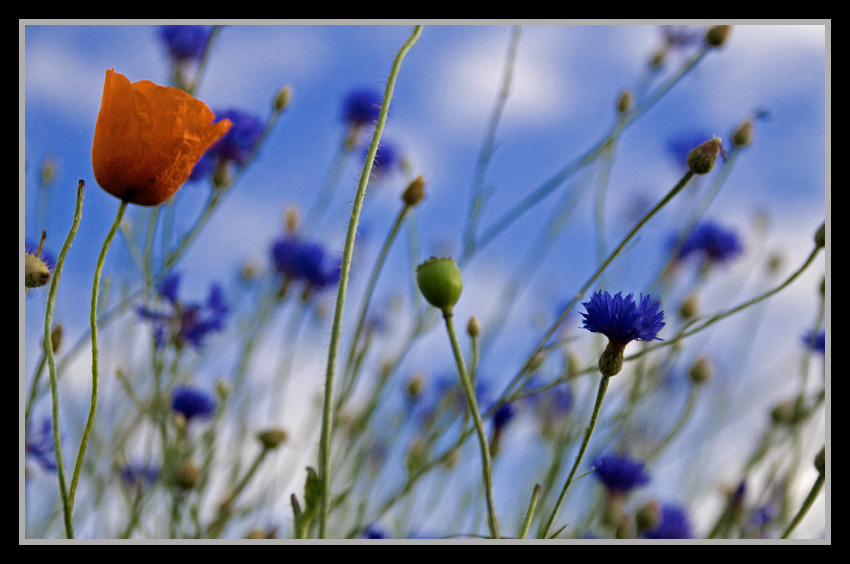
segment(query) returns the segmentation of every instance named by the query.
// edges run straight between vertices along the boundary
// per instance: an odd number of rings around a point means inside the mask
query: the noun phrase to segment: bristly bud
[[[814,237],[814,241],[817,248],[821,248],[825,247],[825,222],[819,228],[816,233]]]
[[[726,154],[719,138],[715,137],[691,150],[687,157],[687,165],[692,172],[696,174],[706,174],[712,170],[714,166],[718,156],[722,154],[725,162]]]
[[[51,272],[45,261],[40,257],[25,251],[25,288],[32,288],[44,286],[50,280]]]
[[[732,27],[731,25],[717,25],[711,27],[706,33],[705,39],[707,44],[714,47],[719,47],[724,44]]]
[[[450,315],[462,292],[463,284],[461,272],[454,259],[447,257],[431,257],[416,268],[418,286],[425,299],[433,306],[442,310],[444,315]]]
[[[619,115],[623,115],[630,111],[633,106],[634,100],[632,92],[629,90],[624,90],[620,95],[618,101],[617,108]]]
[[[287,434],[285,430],[278,428],[274,428],[258,433],[257,437],[265,449],[271,450],[276,448],[287,439]]]
[[[479,320],[475,316],[471,316],[468,322],[467,327],[467,332],[470,337],[475,338],[480,334],[481,330],[481,326]]]
[[[280,112],[287,108],[291,100],[292,92],[292,88],[288,85],[281,88],[274,100],[274,108],[275,112]]]
[[[425,198],[425,192],[424,187],[426,183],[422,175],[418,175],[407,187],[402,194],[402,198],[405,205],[410,207],[414,207]]]
[[[705,356],[700,356],[694,361],[689,370],[689,376],[692,382],[696,384],[701,384],[710,380],[713,375],[713,368],[711,364]]]

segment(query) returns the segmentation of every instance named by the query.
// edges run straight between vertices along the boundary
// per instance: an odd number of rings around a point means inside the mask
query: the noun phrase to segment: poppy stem
[[[372,167],[384,127],[395,83],[404,57],[417,40],[421,33],[422,26],[417,24],[411,36],[404,44],[396,56],[388,78],[383,101],[377,123],[360,178],[352,210],[343,252],[338,290],[330,341],[325,382],[324,399],[319,455],[319,473],[322,494],[319,515],[319,538],[326,538],[332,495],[330,465],[331,436],[334,402],[333,386],[342,317],[357,227],[364,197]]]
[[[93,283],[90,313],[90,318],[92,349],[92,386],[90,410],[75,465],[72,480],[70,485],[69,500],[70,511],[73,511],[76,488],[78,483],[83,460],[88,443],[93,427],[95,413],[97,405],[99,378],[97,331],[97,311],[101,274],[107,251],[121,222],[128,203],[128,200],[121,200],[114,222],[108,233],[101,250],[96,266]]]
[[[72,506],[67,491],[64,461],[61,446],[61,437],[59,425],[59,404],[57,374],[54,357],[54,353],[51,335],[53,314],[56,292],[66,255],[76,234],[80,222],[85,184],[81,179],[78,184],[75,209],[71,228],[62,247],[56,263],[46,303],[44,341],[44,350],[48,366],[52,405],[52,430],[60,495],[62,500],[66,535],[69,539],[74,538],[72,520]]]

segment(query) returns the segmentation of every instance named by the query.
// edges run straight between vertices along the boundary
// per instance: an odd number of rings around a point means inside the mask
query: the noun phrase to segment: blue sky
[[[727,45],[713,53],[621,137],[608,189],[607,234],[609,248],[631,228],[635,208],[660,199],[684,172],[669,154],[668,142],[695,132],[728,140],[731,131],[754,111],[767,110],[769,117],[756,123],[755,143],[744,152],[706,215],[742,233],[745,255],[705,290],[706,309],[719,309],[760,292],[765,258],[775,251],[785,258],[779,280],[801,265],[811,249],[812,235],[828,215],[829,88],[826,27],[819,24],[735,25]],[[196,96],[214,109],[237,108],[266,118],[274,95],[284,85],[292,86],[293,99],[255,161],[180,265],[189,298],[204,299],[210,282],[228,283],[246,261],[265,262],[271,240],[281,234],[285,206],[310,207],[343,135],[339,106],[348,90],[366,86],[382,91],[395,54],[413,27],[405,25],[232,25],[221,30]],[[42,25],[21,26],[20,235],[34,241],[45,228],[48,252],[57,253],[70,225],[77,179],[87,181],[82,223],[64,271],[55,316],[72,336],[87,329],[91,277],[97,254],[117,208],[118,200],[98,188],[91,171],[91,143],[106,69],[112,68],[131,79],[168,84],[170,64],[153,25]],[[546,25],[523,25],[513,81],[487,178],[495,193],[482,217],[482,227],[601,139],[613,124],[618,93],[636,84],[662,38],[658,25]],[[411,164],[409,173],[425,175],[427,196],[417,213],[421,260],[433,254],[459,255],[473,172],[501,76],[511,30],[510,25],[445,25],[425,25],[421,38],[406,57],[398,79],[383,140],[399,146]],[[549,324],[595,269],[595,243],[592,197],[586,194],[573,221],[520,300],[516,322],[506,329],[506,339],[518,339],[524,352],[540,336],[540,318]],[[474,314],[485,319],[507,279],[560,199],[564,187],[525,216],[464,269],[465,293],[457,309],[458,320]],[[815,291],[826,268],[821,260],[773,303],[764,320],[765,329],[754,344],[754,355],[771,355],[768,365],[785,363],[816,313]],[[614,265],[606,282],[612,291],[641,292],[660,261],[672,228],[698,196],[682,196],[642,231],[640,240]],[[397,211],[400,193],[409,178],[400,172],[369,184],[358,240],[367,256],[374,256]],[[360,164],[351,161],[316,239],[340,253]],[[35,198],[40,165],[49,156],[58,164],[45,225],[36,224]],[[390,257],[380,290],[385,298],[399,282],[409,285],[407,254],[400,250]],[[29,307],[24,318],[27,352],[36,350],[43,323],[43,306]],[[208,194],[204,185],[187,185],[178,194],[189,219]],[[118,238],[107,259],[106,272],[132,266]],[[593,167],[566,185],[571,190],[595,178]],[[146,221],[148,210],[129,210],[129,220]],[[686,56],[674,52],[667,66],[674,69]],[[25,357],[25,372],[29,374],[37,358],[34,353]],[[755,218],[767,218],[766,228],[758,232]],[[703,192],[712,177],[698,179]],[[366,280],[353,280],[355,291]]]

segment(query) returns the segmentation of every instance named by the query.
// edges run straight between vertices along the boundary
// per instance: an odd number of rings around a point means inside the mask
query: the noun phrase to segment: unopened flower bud
[[[635,521],[638,535],[645,531],[654,530],[660,523],[662,515],[660,505],[657,500],[650,500],[641,506],[637,511],[635,515]]]
[[[287,108],[290,102],[292,94],[292,88],[289,86],[285,86],[280,89],[274,100],[274,111],[279,112]]]
[[[815,234],[814,239],[815,244],[817,248],[821,248],[825,247],[825,222],[819,228]]]
[[[287,439],[287,434],[285,430],[278,428],[272,428],[259,433],[257,437],[265,449],[271,450],[277,447]]]
[[[451,314],[453,308],[459,299],[463,288],[463,284],[461,272],[454,259],[447,257],[431,257],[416,268],[417,282],[420,290],[427,301],[432,305],[443,311],[444,315]]]
[[[824,445],[815,457],[814,462],[814,466],[821,476],[825,474],[825,447]]]
[[[701,384],[710,380],[713,375],[713,368],[711,364],[705,356],[700,356],[694,361],[689,370],[689,376],[692,382],[696,384]]]
[[[402,198],[406,206],[412,207],[417,205],[425,196],[424,187],[426,183],[422,175],[418,175],[407,187],[402,194]]]
[[[179,469],[175,477],[175,483],[183,489],[191,489],[196,486],[200,477],[201,470],[198,466],[191,462],[187,462]]]
[[[620,345],[610,341],[601,355],[598,366],[600,371],[604,377],[609,377],[618,374],[622,369],[624,358],[624,345]]]
[[[679,314],[684,320],[688,320],[698,315],[700,311],[700,304],[698,295],[694,293],[690,293],[685,298],[681,304],[679,310]]]
[[[48,157],[44,161],[42,165],[41,174],[42,185],[47,186],[51,184],[55,174],[55,163],[53,159]]]
[[[406,388],[407,394],[410,399],[416,399],[421,395],[425,385],[424,377],[420,374],[414,374],[410,379],[407,384]]]
[[[480,334],[481,330],[481,325],[479,321],[475,316],[471,316],[468,322],[467,327],[467,332],[471,338],[476,338]]]
[[[692,172],[696,174],[706,174],[712,170],[719,154],[723,151],[720,138],[715,137],[691,150],[687,157],[687,165]]]
[[[25,251],[25,288],[32,288],[44,286],[50,278],[51,274],[49,267],[41,257],[29,253]]]
[[[630,111],[633,106],[634,100],[632,92],[629,90],[624,90],[620,95],[618,100],[617,107],[618,113],[621,115],[625,114]]]
[[[294,206],[288,206],[284,212],[284,229],[287,234],[295,234],[298,230],[300,219],[298,208]]]
[[[714,47],[722,46],[726,40],[732,27],[731,25],[717,25],[711,27],[706,33],[705,39],[707,44]]]
[[[62,340],[63,331],[63,327],[61,323],[57,323],[51,332],[51,343],[54,353],[58,351]]]
[[[732,134],[732,142],[737,147],[743,147],[748,145],[752,142],[754,131],[753,119],[746,119]]]

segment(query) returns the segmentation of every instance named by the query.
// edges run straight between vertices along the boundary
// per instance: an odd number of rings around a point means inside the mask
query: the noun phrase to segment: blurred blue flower
[[[211,417],[216,408],[216,402],[207,394],[199,390],[180,385],[175,388],[172,398],[172,410],[182,415],[188,422],[194,418],[205,419]]]
[[[662,504],[661,511],[661,520],[657,527],[644,533],[644,538],[651,539],[688,539],[693,538],[692,527],[687,515],[681,507],[671,504]]]
[[[32,459],[37,465],[46,470],[51,471],[56,471],[55,453],[52,435],[51,418],[44,418],[37,427],[34,423],[29,427],[25,442],[25,451],[28,459]]]
[[[378,119],[383,98],[382,94],[371,89],[365,88],[361,88],[350,92],[346,97],[343,104],[343,120],[347,123],[353,126],[362,126],[374,122]]]
[[[595,469],[594,474],[609,492],[625,494],[633,489],[646,484],[650,479],[642,462],[623,455],[607,455],[596,459],[593,463]]]
[[[503,429],[514,417],[516,413],[516,409],[513,403],[505,403],[497,408],[493,416],[494,426],[497,431]]]
[[[333,261],[329,259],[323,247],[314,243],[304,241],[293,235],[287,235],[274,242],[272,248],[272,259],[277,272],[290,279],[303,281],[309,289],[320,290],[337,283],[339,279],[341,261]]]
[[[217,285],[212,285],[205,304],[184,304],[178,300],[179,274],[175,273],[165,278],[158,287],[158,293],[168,303],[168,308],[164,310],[152,309],[146,306],[141,306],[136,310],[140,316],[153,322],[155,344],[160,347],[166,344],[170,337],[178,348],[188,344],[199,350],[209,335],[223,330],[228,311],[228,307],[224,301],[222,289]]]
[[[204,53],[212,31],[211,26],[191,25],[164,25],[159,27],[159,35],[172,58],[177,61],[200,60]]]
[[[650,296],[641,296],[639,303],[634,302],[633,294],[629,294],[624,299],[619,292],[612,297],[607,291],[598,291],[592,295],[590,301],[583,304],[587,310],[584,315],[584,328],[592,332],[602,333],[612,342],[623,346],[633,340],[649,341],[658,339],[657,334],[666,325],[663,321],[664,315],[659,309],[659,302],[652,302]]]
[[[372,171],[376,178],[389,173],[393,170],[401,167],[402,161],[402,157],[396,144],[383,139],[377,150],[373,166]]]
[[[216,121],[220,121],[228,118],[233,124],[228,132],[211,147],[207,153],[217,156],[221,160],[231,161],[240,166],[244,166],[252,155],[265,130],[264,122],[252,114],[236,109],[228,109],[221,111],[215,111]]]
[[[802,337],[802,341],[806,347],[810,349],[813,353],[825,354],[825,330],[818,333],[809,331]]]
[[[685,169],[687,168],[687,157],[691,150],[711,139],[712,135],[700,130],[694,130],[681,133],[669,139],[666,144],[666,149],[676,166]]]
[[[368,539],[386,539],[386,534],[382,531],[373,525],[370,526],[364,531],[363,538]]]
[[[726,262],[738,256],[742,251],[742,246],[738,236],[734,231],[722,227],[711,221],[706,221],[695,226],[678,248],[677,259],[682,260],[691,255],[701,256],[703,261],[709,263],[721,263]],[[675,249],[679,242],[678,236],[671,239],[671,247]]]
[[[155,483],[158,476],[159,471],[157,466],[153,464],[135,463],[130,463],[123,466],[120,470],[120,477],[122,481],[127,487],[136,488],[136,487],[143,488],[149,487]]]

